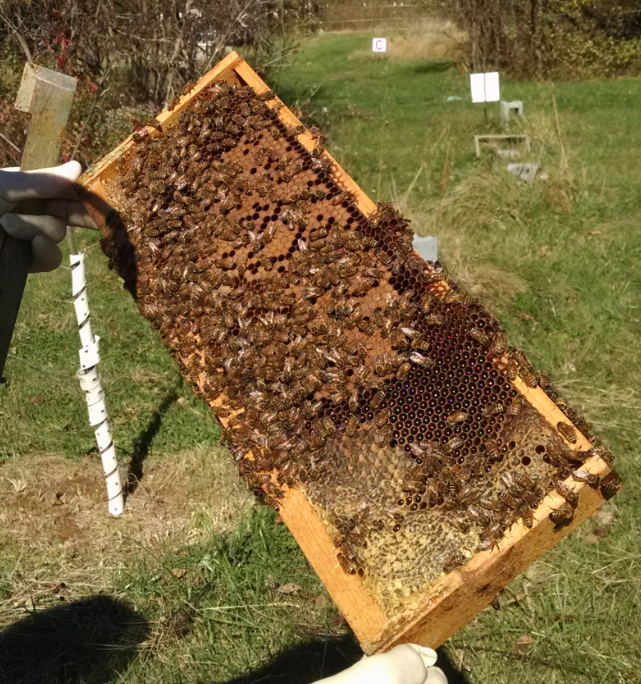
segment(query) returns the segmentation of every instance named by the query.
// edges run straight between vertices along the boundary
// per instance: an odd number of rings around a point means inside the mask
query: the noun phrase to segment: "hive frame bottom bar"
[[[463,566],[451,572],[432,586],[421,601],[418,608],[392,619],[386,617],[358,576],[347,575],[339,565],[333,543],[317,513],[300,490],[290,488],[282,501],[280,515],[356,635],[364,652],[368,654],[383,652],[398,644],[410,642],[436,649],[491,603],[498,593],[512,580],[595,512],[605,501],[600,491],[585,484],[575,488],[579,494],[579,502],[570,523],[562,527],[555,526],[549,518],[549,512],[564,505],[565,499],[555,493],[549,494],[534,513],[534,524],[530,530],[519,521],[505,535],[497,549],[479,552]],[[582,465],[582,469],[605,478],[611,471],[610,466],[599,457],[593,457]]]
[[[554,492],[548,495],[534,512],[534,523],[530,530],[519,521],[507,532],[497,548],[479,552],[463,566],[454,570],[431,586],[419,600],[418,607],[402,612],[393,618],[387,618],[359,576],[346,574],[337,562],[338,551],[317,512],[299,489],[288,489],[281,501],[280,515],[357,637],[364,651],[369,654],[385,651],[400,643],[412,642],[433,648],[438,647],[492,602],[499,591],[592,514],[605,500],[599,489],[593,489],[588,484],[569,482],[580,497],[573,519],[563,527],[554,526],[548,514],[565,503],[565,499]],[[110,221],[118,221],[118,217],[109,200],[108,184],[118,173],[118,160],[136,145],[131,136],[81,178],[78,191],[98,226],[109,225]],[[173,109],[160,113],[157,118],[164,126],[169,125],[200,91],[215,80],[246,84],[259,93],[267,91],[268,87],[239,55],[232,52],[206,75]],[[554,427],[561,421],[571,425],[567,417],[540,388],[530,390],[518,378],[513,384],[530,404]],[[356,195],[359,208],[364,215],[371,215],[377,207],[332,158],[335,168],[333,175],[338,182]],[[582,468],[603,478],[611,472],[610,466],[598,456],[583,464]],[[284,106],[278,116],[288,125],[296,126],[301,122]],[[592,446],[577,429],[577,442],[572,448],[586,450]],[[298,139],[309,150],[315,145],[312,137],[306,130]]]

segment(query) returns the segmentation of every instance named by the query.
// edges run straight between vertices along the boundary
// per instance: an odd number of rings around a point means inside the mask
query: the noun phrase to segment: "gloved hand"
[[[404,644],[395,647],[386,653],[364,658],[349,668],[333,676],[319,681],[314,684],[447,684],[447,680],[442,670],[434,666],[438,655],[431,649],[411,644]]]
[[[8,234],[18,239],[30,240],[33,256],[30,273],[50,271],[58,267],[62,260],[62,254],[57,244],[64,239],[67,225],[93,229],[97,228],[72,188],[82,171],[81,166],[76,160],[56,167],[25,172],[13,167],[0,169],[0,224]],[[45,199],[46,203],[42,215],[26,215],[20,213],[20,202],[32,199]]]

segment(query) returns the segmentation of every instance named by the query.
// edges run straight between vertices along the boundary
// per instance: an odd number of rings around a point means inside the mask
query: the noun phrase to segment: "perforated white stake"
[[[100,337],[94,337],[91,324],[87,294],[86,274],[83,254],[71,254],[70,259],[74,305],[82,347],[79,353],[80,361],[80,369],[77,375],[87,403],[90,424],[95,430],[95,435],[106,479],[109,512],[114,515],[120,515],[124,509],[124,500],[122,482],[113,440],[110,429],[104,391],[97,367],[100,357],[99,345]]]

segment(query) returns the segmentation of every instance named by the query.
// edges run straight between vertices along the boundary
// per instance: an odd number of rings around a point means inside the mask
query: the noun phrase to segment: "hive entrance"
[[[531,513],[554,487],[569,500],[557,522],[572,518],[573,494],[557,480],[567,478],[589,454],[570,450],[562,437],[521,396],[511,382],[519,374],[532,387],[540,381],[523,355],[507,347],[506,336],[489,312],[455,286],[437,264],[426,263],[411,250],[412,231],[390,205],[379,205],[374,216],[364,216],[353,196],[339,183],[319,137],[311,152],[298,139],[301,130],[284,125],[272,96],[258,96],[251,87],[218,82],[204,89],[162,136],[141,136],[110,186],[122,219],[103,240],[103,247],[188,379],[227,423],[225,437],[245,479],[267,503],[277,508],[284,489],[299,486],[319,512],[338,549],[338,559],[345,572],[360,575],[388,616],[416,602],[426,587],[481,549],[494,546],[517,519],[531,525]],[[572,426],[563,437],[576,440]]]

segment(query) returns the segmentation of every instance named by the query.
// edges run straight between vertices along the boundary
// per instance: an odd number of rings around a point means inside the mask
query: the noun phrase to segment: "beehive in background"
[[[206,398],[225,427],[225,437],[242,475],[265,502],[278,510],[369,653],[409,639],[435,647],[492,600],[504,585],[620,487],[608,452],[521,352],[510,347],[497,319],[451,281],[438,263],[427,263],[412,251],[409,223],[389,205],[374,205],[324,149],[319,131],[308,131],[234,52],[144,131],[130,138],[81,179],[85,201],[103,229],[103,249],[197,392]]]

